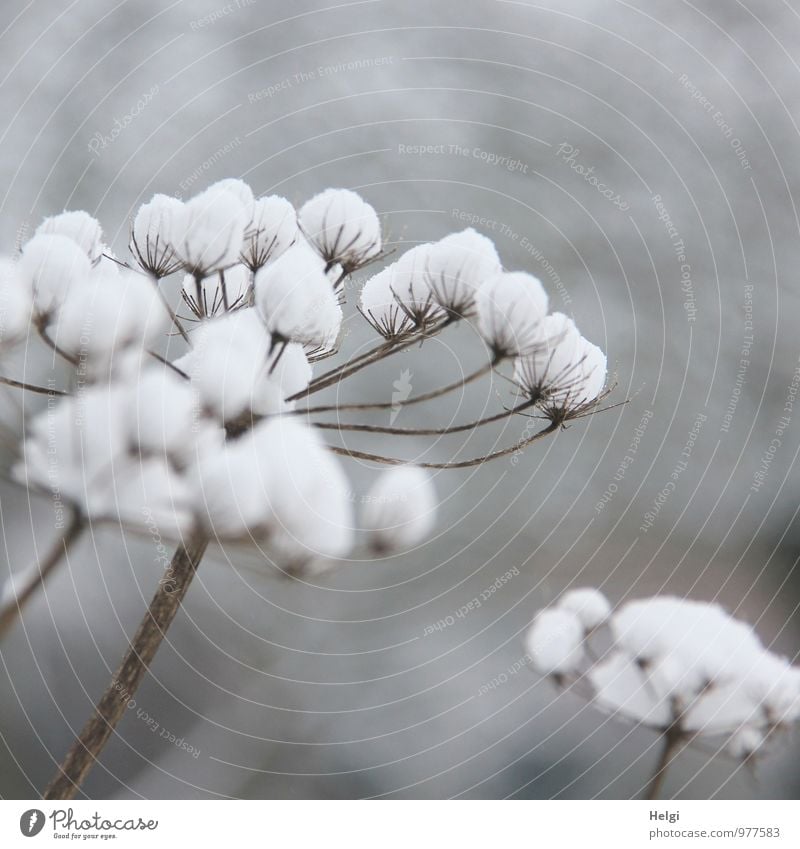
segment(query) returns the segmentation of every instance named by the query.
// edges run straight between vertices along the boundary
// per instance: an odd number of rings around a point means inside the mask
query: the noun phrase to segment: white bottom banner
[[[558,846],[623,849],[647,846],[701,846],[705,842],[720,849],[731,846],[800,847],[800,803],[768,801],[671,802],[609,801],[461,801],[453,802],[413,801],[76,801],[60,804],[32,801],[1,801],[0,806],[0,847],[34,847],[37,843],[103,841],[127,846],[174,847],[193,845],[265,846],[276,845],[395,849],[441,845],[463,849],[474,847]]]

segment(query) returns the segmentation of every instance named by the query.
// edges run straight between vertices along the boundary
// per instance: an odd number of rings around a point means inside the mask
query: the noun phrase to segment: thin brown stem
[[[39,321],[36,325],[37,330],[42,340],[58,355],[76,368],[79,364],[78,358],[68,353],[58,346],[49,334],[43,322]]]
[[[561,427],[561,423],[556,421],[529,437],[519,440],[516,444],[480,457],[467,460],[436,463],[399,459],[328,445],[329,450],[340,455],[380,463],[386,465],[402,465],[411,464],[425,468],[438,469],[454,469],[472,467],[505,456],[518,452],[528,445],[553,433]]]
[[[47,800],[65,800],[74,798],[120,720],[144,677],[180,606],[208,544],[208,538],[203,534],[198,534],[177,548],[145,615],[119,667],[102,697],[42,797]]]
[[[684,740],[684,734],[676,722],[664,732],[661,751],[655,771],[649,782],[644,796],[645,800],[655,800],[659,798],[667,770],[677,754]]]
[[[18,575],[11,574],[6,582],[6,588],[0,601],[0,639],[15,622],[30,599],[60,562],[74,542],[78,539],[84,526],[83,518],[75,511],[59,536],[42,559]]]
[[[306,414],[312,414],[326,412],[355,411],[375,411],[409,406],[431,400],[445,395],[471,383],[488,373],[497,365],[496,360],[492,361],[463,378],[450,384],[403,401],[394,402],[361,403],[318,406],[297,411]]]
[[[54,388],[49,388],[16,380],[5,376],[0,376],[0,383],[16,388],[38,394],[65,396],[69,394],[66,391]]]
[[[532,406],[533,402],[527,401],[514,408],[463,424],[436,428],[408,428],[388,427],[376,425],[340,423],[336,422],[314,422],[314,426],[321,429],[328,429],[342,431],[351,431],[395,435],[420,436],[447,435],[474,429],[509,417]]]
[[[190,345],[192,345],[187,332],[182,323],[168,301],[166,295],[161,287],[159,278],[153,277],[153,281],[162,303],[171,320],[172,324],[184,340]]]

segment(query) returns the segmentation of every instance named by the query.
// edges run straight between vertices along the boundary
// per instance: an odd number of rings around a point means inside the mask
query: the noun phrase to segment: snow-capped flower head
[[[391,282],[391,289],[398,303],[416,328],[424,328],[445,317],[445,312],[434,299],[430,284],[428,270],[433,244],[426,243],[415,247],[405,252],[390,268],[392,273]]]
[[[77,211],[67,211],[51,217],[45,218],[36,230],[35,235],[60,235],[71,239],[82,249],[92,263],[96,262],[100,257],[103,251],[102,228],[98,221],[86,212]]]
[[[469,227],[461,232],[450,234],[432,246],[427,261],[427,272],[433,297],[449,314],[460,317],[467,315],[472,311],[477,290],[486,281],[501,272],[501,265],[495,246],[491,240]]]
[[[250,537],[276,547],[287,565],[301,566],[316,558],[338,558],[350,551],[353,540],[353,517],[346,479],[340,467],[313,430],[288,416],[264,421],[238,439],[228,443],[223,452],[200,463],[197,470],[199,495],[207,527],[220,539],[244,540]]]
[[[270,261],[277,258],[294,243],[298,236],[297,214],[291,203],[283,197],[275,195],[259,198],[254,205],[253,220],[242,251],[241,261],[254,273]]]
[[[237,310],[248,305],[251,282],[251,272],[241,263],[223,270],[218,271],[206,277],[200,278],[190,274],[184,276],[182,291],[182,297],[187,306],[195,317],[202,319]]]
[[[393,285],[395,270],[394,265],[390,265],[366,281],[360,293],[359,311],[371,326],[382,336],[388,340],[400,338],[415,329],[415,323],[406,310],[400,303],[393,290]]]
[[[234,192],[218,189],[209,189],[187,201],[175,216],[171,240],[173,248],[189,272],[201,278],[238,263],[249,218],[247,210]]]
[[[183,203],[176,198],[161,194],[155,194],[150,201],[140,207],[131,225],[130,249],[142,269],[159,279],[167,276],[181,267],[181,261],[173,249],[171,240],[174,236],[177,222],[183,213]]]
[[[579,356],[582,381],[572,394],[571,403],[575,406],[584,407],[592,403],[604,393],[608,376],[607,369],[607,358],[605,353],[597,346],[582,337],[579,348]]]
[[[611,605],[603,594],[592,588],[579,588],[567,592],[561,596],[558,602],[558,608],[571,612],[578,618],[586,631],[592,631],[607,621],[611,613]]]
[[[190,375],[193,387],[198,394],[200,407],[222,422],[232,422],[247,414],[264,415],[294,410],[294,403],[284,400],[307,387],[311,377],[311,368],[300,345],[292,343],[283,348],[272,345],[270,336],[255,309],[247,308],[204,323],[194,334],[194,346],[191,352],[176,362],[177,366]]]
[[[0,257],[0,350],[4,350],[13,346],[25,339],[29,331],[33,303],[31,290],[19,277],[16,263],[8,257]]]
[[[228,192],[235,197],[242,206],[245,213],[246,221],[246,231],[251,229],[255,210],[255,199],[254,194],[250,186],[244,181],[238,178],[225,178],[216,182],[207,188],[207,192],[217,192],[219,191]]]
[[[361,523],[368,532],[373,550],[381,554],[392,553],[414,547],[426,538],[434,526],[438,503],[430,474],[420,467],[408,465],[396,467],[381,474],[377,479],[365,497]]]
[[[301,207],[298,217],[300,229],[329,267],[339,263],[346,273],[351,273],[379,256],[382,248],[381,225],[375,210],[359,195],[351,190],[331,188],[313,197]]]
[[[62,305],[52,316],[48,325],[48,332],[61,349],[76,359],[89,376],[104,376],[114,365],[113,359],[125,350],[145,350],[156,344],[166,331],[169,323],[169,317],[151,279],[139,273],[123,269],[119,274],[93,273],[81,285],[70,289]]]
[[[572,319],[561,313],[554,313],[544,317],[540,325],[541,341],[533,348],[515,359],[514,380],[530,400],[535,402],[546,401],[555,405],[561,405],[567,401],[576,387],[581,385],[583,375],[580,356],[581,336]]]
[[[126,431],[127,386],[107,385],[88,387],[78,396],[66,397],[37,416],[30,424],[28,436],[23,444],[23,456],[12,472],[16,479],[28,486],[51,493],[58,492],[61,498],[91,520],[119,522],[140,529],[146,527],[149,521],[155,522],[161,533],[175,536],[189,531],[193,522],[193,499],[187,481],[159,457],[144,457],[132,450]]]
[[[33,297],[34,313],[38,320],[45,319],[63,302],[68,293],[86,284],[91,270],[91,265],[86,252],[73,240],[63,235],[47,235],[42,234],[33,237],[23,248],[17,267],[19,279],[28,287]]]
[[[322,259],[303,241],[298,241],[275,261],[260,269],[255,275],[255,297],[256,305],[273,339],[282,343],[292,341],[314,347],[331,345],[331,339],[338,337],[342,318],[342,312],[325,271]]]
[[[125,437],[132,450],[144,457],[153,457],[163,460],[179,470],[195,460],[198,446],[204,450],[219,449],[224,441],[224,431],[202,415],[190,384],[168,367],[153,364],[142,370],[129,385],[131,389],[126,393],[123,421]]]
[[[558,608],[549,608],[539,612],[526,636],[525,645],[533,667],[539,674],[558,676],[572,674],[577,670],[584,656],[583,640],[584,636],[584,628],[579,618],[571,611]]]
[[[554,612],[569,612],[581,621],[583,647],[589,646],[596,630],[606,624],[610,643],[602,652],[584,650],[583,660],[558,683],[580,678],[590,684],[592,702],[602,709],[627,720],[645,724],[661,732],[683,735],[686,740],[704,737],[723,738],[730,752],[741,758],[751,757],[775,729],[784,728],[800,719],[800,669],[764,648],[751,626],[728,615],[719,605],[666,596],[628,602],[609,616],[605,599],[589,589],[567,593],[555,606],[539,613],[536,619]],[[546,673],[548,664],[539,670]]]
[[[476,294],[476,306],[479,331],[497,359],[519,356],[537,349],[542,344],[544,323],[548,307],[548,297],[539,279],[525,272],[502,272],[483,282]]]

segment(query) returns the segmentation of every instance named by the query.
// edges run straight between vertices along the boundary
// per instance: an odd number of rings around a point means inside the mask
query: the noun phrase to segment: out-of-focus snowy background
[[[800,175],[800,16],[790,4],[755,0],[734,3],[590,0],[292,3],[251,0],[8,2],[0,36],[0,247],[10,253],[46,213],[82,207],[99,217],[116,252],[125,256],[129,216],[156,191],[188,196],[223,176],[242,176],[261,194],[278,192],[298,203],[329,184],[357,189],[384,215],[388,238],[398,245],[437,238],[469,221],[495,240],[505,265],[540,275],[556,308],[571,313],[584,334],[607,350],[626,405],[579,423],[518,459],[436,476],[443,507],[438,535],[413,554],[378,563],[355,563],[307,584],[277,579],[248,557],[211,558],[203,566],[147,682],[84,789],[93,797],[630,797],[640,792],[656,760],[654,735],[610,721],[521,667],[521,635],[536,609],[570,585],[598,585],[616,602],[661,591],[719,602],[755,624],[762,641],[792,658],[800,648],[798,478],[800,403],[785,405],[799,361]],[[159,578],[152,542],[97,528],[0,647],[0,796],[37,796],[110,676]],[[672,769],[665,792],[683,797],[798,797],[798,751],[789,740],[752,773],[721,757],[688,751]],[[455,332],[359,377],[340,392],[346,398],[388,400],[404,368],[416,393],[455,378],[476,349]],[[7,482],[0,485],[3,544],[0,572],[25,565],[48,539],[47,506]],[[511,397],[502,382],[475,388],[446,408],[401,413],[398,425],[463,417]],[[501,430],[431,447],[426,456],[441,459],[519,440],[526,422],[514,419]],[[2,391],[2,466],[9,469],[21,434],[20,396]],[[31,350],[3,363],[4,373],[35,378],[47,364],[43,351]],[[347,350],[369,341],[350,296]],[[512,577],[463,619],[454,614],[511,570]],[[415,457],[426,445],[373,440],[369,446]],[[347,469],[360,492],[372,478],[369,470],[351,462]],[[659,497],[682,459],[674,489]]]

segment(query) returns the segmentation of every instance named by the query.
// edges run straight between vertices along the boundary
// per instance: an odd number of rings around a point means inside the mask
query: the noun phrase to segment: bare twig
[[[663,734],[663,745],[655,771],[648,784],[644,797],[648,800],[655,800],[659,798],[661,789],[668,769],[678,752],[684,740],[684,735],[677,722],[671,725]]]
[[[467,460],[435,463],[394,458],[328,445],[329,450],[337,454],[388,465],[405,465],[410,463],[424,468],[439,469],[452,469],[472,467],[519,451],[528,445],[557,431],[561,426],[560,422],[552,422],[545,428],[533,435],[517,442],[516,444],[480,457]]]
[[[63,761],[43,796],[46,800],[65,800],[74,798],[120,720],[146,673],[187,591],[208,543],[208,537],[198,534],[186,543],[178,547],[121,664],[95,709],[93,716],[89,719]]]
[[[69,395],[66,391],[54,388],[49,388],[16,380],[5,376],[0,376],[0,383],[16,388],[38,394],[64,396]]]
[[[12,573],[7,580],[0,602],[0,639],[17,619],[26,604],[55,568],[79,536],[84,526],[83,518],[75,511],[62,531],[62,532],[42,559],[19,574]]]

